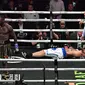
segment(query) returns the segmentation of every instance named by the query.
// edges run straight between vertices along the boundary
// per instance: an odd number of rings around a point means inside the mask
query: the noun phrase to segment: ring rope
[[[51,41],[49,40],[19,40],[18,38],[17,42],[46,42],[46,43]],[[12,39],[9,40],[12,42],[14,42],[14,40]]]
[[[0,13],[8,13],[8,14],[12,13],[16,14],[16,13],[20,14],[27,13],[33,13],[46,14],[50,14],[50,11],[0,11]],[[51,13],[56,14],[84,14],[85,12],[85,11],[54,11]]]
[[[78,42],[82,43],[85,42],[85,40],[53,40],[53,42],[57,42],[64,43],[68,42],[77,43],[77,42],[80,43]],[[51,41],[49,40],[22,40],[18,39],[17,42],[24,42],[22,43],[27,42],[27,43],[30,42],[42,42],[49,43]],[[9,40],[12,42],[14,42],[14,40],[12,39]]]
[[[12,29],[16,32],[22,31],[25,32],[39,32],[37,31],[41,32],[40,31],[44,32],[42,31],[49,32],[51,30],[49,29]],[[58,29],[52,29],[52,31],[57,32],[57,31],[60,32],[65,32],[63,31],[67,32],[65,31],[71,32],[75,31],[75,32],[79,31],[83,31],[83,29],[60,29],[62,30]]]
[[[12,22],[19,21],[26,21],[24,22],[28,21],[32,21],[33,22],[38,21],[43,22],[41,21],[46,21],[47,22],[51,20],[47,19],[9,19],[7,20],[6,18],[6,21],[14,21]],[[80,69],[85,70],[84,68],[58,68],[58,70],[66,70],[64,69],[69,70],[76,70],[74,69],[78,70],[82,70]],[[0,70],[16,70],[14,69],[18,70],[22,70],[21,69],[26,71],[26,69],[26,68],[6,68],[2,69],[2,67]],[[85,82],[85,79],[84,81],[80,80],[76,81],[78,80],[58,80],[58,82],[67,82],[65,81],[74,82]],[[73,21],[71,22],[80,21],[80,19],[64,19],[64,21],[70,22]],[[44,82],[44,80],[27,80],[27,82]],[[55,82],[55,80],[45,80],[45,82]],[[61,21],[63,19],[59,20],[61,19],[53,19],[54,22],[59,21]],[[42,69],[38,68],[36,68],[36,70],[43,70],[43,67]],[[55,70],[51,68],[48,68],[50,69],[46,69],[49,70]],[[27,70],[30,69],[28,70],[33,70],[29,68],[27,68]],[[34,69],[35,71],[35,67]],[[71,13],[70,12],[70,14],[71,14]],[[85,24],[85,21],[84,22]],[[65,40],[65,42],[66,42],[66,41]],[[80,40],[80,42],[81,42],[81,41]],[[23,60],[23,59],[22,58],[22,60]],[[0,82],[1,82],[1,81],[0,80]]]
[[[80,79],[76,80],[58,80],[58,82],[85,82],[85,79],[82,80]],[[52,82],[53,82],[53,81],[52,80]]]
[[[85,79],[81,80],[80,79],[76,80],[67,80],[69,79],[65,80],[60,80],[59,78],[58,82],[85,82]],[[43,82],[44,82],[44,80],[25,80],[22,82],[25,82],[32,83],[30,82],[35,83],[39,83],[40,81],[40,83]],[[0,80],[0,82],[15,82],[17,80]],[[48,82],[46,83],[51,82],[55,82],[55,80],[51,79],[47,80],[45,80],[45,82]]]
[[[0,68],[0,71],[42,71],[44,69],[42,68]],[[58,71],[75,71],[76,70],[81,71],[85,71],[85,68],[57,68]],[[45,71],[55,71],[55,69],[53,68],[45,68]]]
[[[28,62],[26,61],[35,62],[33,61],[38,62],[54,62],[54,59],[0,59],[0,61],[24,61]],[[73,61],[78,62],[85,62],[85,59],[57,59],[58,62],[75,62]]]
[[[44,80],[25,80],[22,82],[27,82],[31,83],[29,82],[35,83],[39,83],[40,81],[40,83],[43,82],[44,82]],[[15,82],[17,80],[0,80],[0,82]],[[49,80],[45,80],[46,83],[47,82],[54,82],[56,81],[51,79]]]
[[[31,22],[50,22],[50,19],[45,18],[47,19],[11,19],[5,18],[5,21],[9,21],[12,22],[10,21],[15,22],[20,22],[18,21],[26,22],[30,21]],[[53,22],[60,21],[72,22],[76,22],[83,21],[83,23],[85,23],[84,19],[53,19]]]

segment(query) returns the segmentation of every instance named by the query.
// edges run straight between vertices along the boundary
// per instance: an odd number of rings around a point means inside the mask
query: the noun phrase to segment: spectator
[[[79,23],[77,22],[66,22],[66,27],[69,29],[79,29]],[[80,17],[74,14],[67,14],[69,15],[65,14],[64,13],[63,18],[68,19],[78,19]],[[74,11],[74,7],[72,3],[69,3],[68,6],[68,11]]]
[[[35,13],[26,13],[25,15],[24,13],[24,18],[27,19],[39,19],[39,14]],[[24,24],[26,27],[24,27],[28,29],[29,27],[31,29],[36,28],[37,24],[38,23],[32,22],[28,22]],[[28,11],[34,11],[33,5],[28,5]]]
[[[32,37],[33,40],[48,40],[49,38],[46,32],[40,32],[42,31],[38,32],[35,32]],[[46,47],[48,47],[48,43],[43,43],[35,42],[30,43],[32,44],[32,46],[38,49],[48,48]]]
[[[75,18],[75,15],[71,14],[66,15],[68,14],[63,14],[63,18],[68,19],[68,18],[71,19]],[[67,11],[74,11],[74,8],[72,3],[69,3],[67,7]]]
[[[20,30],[17,34],[16,32],[17,36],[17,38],[22,39],[28,38],[27,37],[27,33],[25,33],[21,30],[23,30],[23,23],[24,22],[20,21],[18,22],[18,26]],[[21,2],[19,2],[17,8],[18,11],[22,11],[23,9],[23,7],[21,6],[23,6]],[[22,14],[18,14],[20,20],[21,18],[22,20],[23,16]]]
[[[48,10],[57,11],[64,11],[65,10],[64,3],[62,0],[51,0],[50,3],[50,7],[51,9]],[[59,15],[54,15],[54,18],[61,18],[62,16],[58,14]]]
[[[10,0],[8,5],[5,9],[4,7],[4,10],[9,11],[17,11],[17,6],[16,8],[13,0]],[[6,14],[6,18],[14,19],[19,18],[18,14],[14,14],[10,13],[12,14]],[[9,22],[9,24],[14,28],[12,29],[17,29],[18,27],[18,23],[16,22]]]
[[[69,32],[64,32],[66,31],[62,32],[58,32],[59,38],[61,40],[67,40],[69,37]],[[65,23],[65,21],[60,21],[60,29],[67,29]],[[64,43],[61,44],[60,42],[59,45],[61,47],[63,47]],[[65,44],[66,44],[66,43],[65,42]]]
[[[70,36],[70,40],[80,40],[82,35],[82,32],[81,31],[77,32],[76,33],[75,31],[71,33]],[[80,48],[82,43],[80,42],[78,43],[71,43],[71,46],[75,48]],[[79,28],[82,29],[83,28],[82,23],[84,22],[80,21],[79,24]]]
[[[38,22],[24,22],[23,27],[26,29],[36,29],[38,25]],[[25,15],[24,13],[24,18],[27,19],[39,19],[39,15],[36,13],[26,13]],[[29,4],[31,5],[28,5],[28,11],[34,11],[33,5]],[[32,33],[29,33],[29,37],[33,36],[32,35]]]
[[[66,38],[66,33],[64,32],[60,32],[60,38],[61,40],[65,40]],[[64,21],[60,21],[60,29],[65,29],[65,22]]]
[[[23,29],[23,22],[19,21],[18,25],[19,25],[20,32],[18,34],[17,32],[17,37],[20,39],[25,39],[29,36],[26,35],[28,34],[22,31]]]
[[[60,38],[58,34],[58,32],[52,32],[52,38],[54,40],[59,40]],[[58,43],[53,42],[55,43],[51,42],[53,46],[57,47],[58,45]],[[46,29],[50,29],[50,26],[48,25],[46,25]],[[55,23],[53,23],[52,28],[55,29],[56,27],[55,28]],[[50,35],[50,31],[48,34],[49,38],[51,37]]]
[[[36,32],[38,33],[34,33],[33,37],[31,38],[35,40],[35,39],[39,40],[37,39],[42,40],[46,40],[50,39],[50,33],[44,32]],[[35,42],[33,42],[32,45],[40,46],[42,48],[47,48],[49,46],[48,43],[38,43],[38,44]],[[53,34],[53,38],[54,40],[58,40],[59,38],[58,34],[55,32],[51,33]],[[56,42],[55,44],[54,42],[53,45],[57,46]],[[55,27],[53,22],[53,29]],[[49,26],[46,27],[49,28]]]
[[[24,18],[27,19],[39,19],[39,15],[36,13],[30,13],[28,14],[24,14]],[[31,5],[28,5],[28,11],[34,11],[33,5],[29,4]]]
[[[4,10],[9,11],[16,11],[17,10],[17,6],[16,8],[13,0],[10,0],[8,6],[9,7],[4,8]],[[14,14],[8,14],[7,17],[10,18],[16,18],[16,15]]]
[[[74,9],[73,5],[74,4],[70,3],[68,5],[68,11],[73,11]]]
[[[59,37],[57,32],[52,32],[53,36],[53,39],[58,40],[59,38]],[[55,29],[55,23],[53,23],[52,28]],[[49,25],[46,25],[46,29],[50,29]],[[48,33],[48,36],[50,36],[50,33]]]
[[[77,33],[77,40],[81,40],[82,34],[81,30],[80,32],[79,30]],[[81,48],[82,47],[82,43],[80,42],[77,43],[77,48]],[[81,29],[83,29],[83,25],[82,27],[83,23],[82,21],[79,22],[80,28]]]

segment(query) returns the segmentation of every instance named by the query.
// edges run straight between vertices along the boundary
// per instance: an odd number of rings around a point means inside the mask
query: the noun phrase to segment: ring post
[[[55,68],[54,72],[55,70],[55,85],[59,85],[58,82],[58,72],[57,67],[58,69],[58,63],[57,59],[54,59],[54,64]]]
[[[50,5],[50,37],[51,43],[50,43],[52,47],[53,41],[52,31],[53,23],[52,12],[52,7]]]

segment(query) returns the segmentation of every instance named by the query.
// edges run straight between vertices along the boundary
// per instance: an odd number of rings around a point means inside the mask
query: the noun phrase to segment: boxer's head
[[[4,23],[4,15],[0,15],[0,25],[3,25]]]

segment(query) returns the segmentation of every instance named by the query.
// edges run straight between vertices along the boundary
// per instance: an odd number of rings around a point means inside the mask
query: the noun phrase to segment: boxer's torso
[[[6,23],[5,22],[3,26],[0,26],[0,43],[4,42],[9,40],[10,32],[10,25],[9,25]]]

